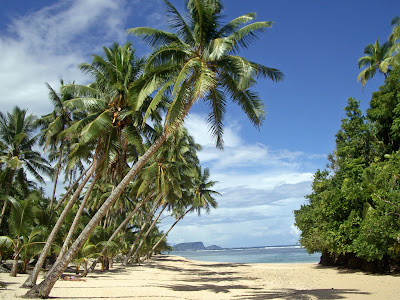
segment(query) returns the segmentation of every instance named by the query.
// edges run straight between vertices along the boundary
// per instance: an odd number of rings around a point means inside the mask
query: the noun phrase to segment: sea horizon
[[[198,250],[170,251],[168,254],[180,256],[192,260],[213,262],[232,263],[319,263],[321,253],[308,254],[306,250],[299,245],[277,245],[273,246],[237,247],[233,248],[211,249],[213,250],[205,249]]]

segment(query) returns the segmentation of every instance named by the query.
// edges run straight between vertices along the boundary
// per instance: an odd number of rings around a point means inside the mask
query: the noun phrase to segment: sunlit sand
[[[400,277],[389,275],[372,275],[361,272],[322,267],[317,264],[238,264],[203,262],[191,261],[178,256],[157,256],[139,266],[124,267],[116,263],[110,272],[96,272],[88,275],[85,281],[75,281],[61,280],[57,281],[50,295],[51,298],[62,299],[231,299],[398,299],[399,295]],[[10,277],[5,273],[0,273],[0,282],[7,284],[6,288],[0,289],[0,299],[16,299],[25,294],[26,290],[19,288],[28,275],[18,275],[18,277]]]

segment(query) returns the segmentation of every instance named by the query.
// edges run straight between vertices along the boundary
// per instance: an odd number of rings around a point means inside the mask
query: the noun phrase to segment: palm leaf
[[[207,121],[210,125],[211,135],[215,138],[217,147],[221,149],[223,148],[223,121],[226,108],[226,103],[225,98],[223,93],[217,89],[212,89],[207,98],[206,99],[211,110],[207,118]]]
[[[169,20],[172,29],[175,29],[177,33],[182,39],[185,43],[192,43],[194,42],[194,38],[190,29],[188,25],[176,9],[169,1],[165,0],[164,1],[167,6],[167,10],[168,14],[172,17]]]
[[[150,45],[150,46],[155,47],[162,45],[167,44],[178,41],[177,37],[174,34],[161,30],[148,27],[135,27],[137,28],[132,28],[127,30],[127,33],[133,35],[142,37],[142,39]]]
[[[112,126],[112,121],[110,116],[110,112],[106,109],[105,111],[98,115],[95,119],[82,129],[81,137],[83,142],[86,143],[93,140],[97,139],[103,134],[109,130]]]
[[[219,30],[217,36],[226,36],[231,34],[241,25],[249,22],[254,20],[256,16],[256,14],[254,13],[248,13],[250,14],[246,14],[234,19],[229,22]]]
[[[272,22],[265,21],[263,22],[256,22],[243,27],[233,33],[229,36],[225,38],[227,43],[232,45],[230,50],[234,52],[239,51],[240,47],[247,48],[253,40],[258,39],[258,33],[264,32],[265,28],[272,28]]]

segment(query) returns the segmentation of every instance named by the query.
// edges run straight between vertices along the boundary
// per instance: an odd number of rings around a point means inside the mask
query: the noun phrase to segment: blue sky
[[[275,83],[266,80],[260,81],[256,88],[266,105],[268,114],[265,122],[259,131],[253,128],[237,106],[229,105],[225,120],[225,151],[216,150],[208,134],[205,120],[206,108],[200,104],[194,107],[186,123],[190,132],[203,147],[199,156],[204,167],[209,167],[212,179],[220,182],[216,188],[224,197],[218,198],[219,208],[209,214],[187,216],[169,235],[169,243],[203,241],[206,245],[215,244],[225,247],[295,244],[298,240],[298,231],[293,225],[293,211],[305,203],[304,196],[309,193],[312,176],[318,168],[325,168],[327,155],[334,150],[334,136],[338,129],[348,97],[359,99],[363,108],[367,108],[371,95],[383,82],[383,77],[378,75],[363,88],[355,81],[359,72],[357,61],[363,54],[364,47],[378,39],[385,42],[391,31],[390,22],[393,17],[400,14],[400,1],[320,1],[314,0],[290,1],[224,0],[226,21],[248,12],[256,12],[259,19],[275,22],[251,48],[241,53],[247,58],[284,71],[285,82]],[[139,55],[147,55],[151,50],[139,40],[125,35],[125,29],[138,26],[167,27],[162,0],[74,0],[54,1],[44,0],[26,1],[3,1],[0,13],[0,111],[10,111],[14,105],[29,109],[31,113],[42,115],[52,111],[44,82],[57,89],[61,77],[67,82],[88,83],[88,78],[77,70],[76,65],[90,60],[90,54],[101,53],[101,48],[115,42],[132,41]],[[165,218],[160,228],[166,229],[172,220]],[[172,0],[173,4],[181,8],[184,1]]]

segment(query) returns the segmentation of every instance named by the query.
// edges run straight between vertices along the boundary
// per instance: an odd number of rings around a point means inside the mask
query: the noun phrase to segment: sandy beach
[[[400,299],[400,276],[384,275],[372,275],[361,272],[322,267],[317,264],[244,264],[216,263],[192,261],[179,257],[166,255],[157,257],[138,266],[124,267],[116,264],[110,272],[96,272],[88,276],[85,281],[58,281],[50,294],[50,298],[63,299]],[[19,299],[27,290],[19,288],[28,275],[20,275],[12,277],[5,273],[0,273],[0,282],[5,283],[6,287],[0,289],[0,299]]]

